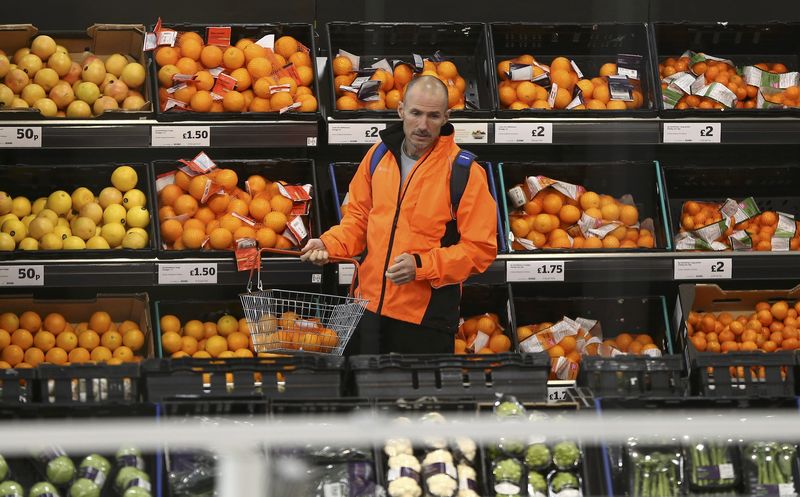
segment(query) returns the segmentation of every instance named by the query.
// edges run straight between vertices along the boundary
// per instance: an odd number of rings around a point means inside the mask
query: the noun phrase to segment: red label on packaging
[[[287,226],[287,230],[290,231],[296,240],[301,241],[305,239],[308,235],[308,232],[303,221],[303,217],[297,216],[290,220]]]
[[[230,45],[231,37],[231,29],[230,25],[225,27],[207,27],[207,45],[211,45],[224,46],[226,47]]]
[[[157,193],[159,192],[169,185],[175,183],[176,170],[170,172],[164,173],[158,176],[156,182]]]
[[[311,200],[311,197],[309,193],[303,186],[297,185],[286,185],[278,184],[278,189],[282,196],[286,197],[290,199],[294,202],[301,202]]]
[[[301,85],[302,82],[295,68],[293,63],[289,63],[282,67],[276,71],[278,78],[285,77],[290,77],[294,79],[297,85]]]
[[[305,202],[297,202],[293,203],[292,208],[289,215],[300,216],[308,215],[310,211],[310,200]]]
[[[201,199],[201,203],[206,203],[209,198],[214,195],[222,191],[223,187],[216,183],[211,180],[208,180],[205,185],[204,192]]]
[[[253,228],[256,224],[256,221],[246,216],[243,216],[235,212],[232,212],[231,215],[236,218],[242,221]]]
[[[237,267],[238,271],[246,271],[256,269],[260,266],[260,253],[256,246],[256,241],[250,238],[243,238],[236,241],[235,255],[237,263]]]
[[[221,96],[235,88],[237,80],[231,76],[224,73],[220,73],[217,77],[214,87],[212,89],[212,93]]]

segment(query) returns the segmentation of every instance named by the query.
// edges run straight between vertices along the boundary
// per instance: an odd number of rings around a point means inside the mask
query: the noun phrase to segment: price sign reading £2
[[[732,279],[732,259],[728,258],[715,259],[717,258],[708,258],[688,259],[676,258],[674,261],[674,280],[681,280],[704,279]]]
[[[387,127],[385,123],[329,123],[328,130],[328,140],[329,144],[370,144],[375,143],[380,139],[379,132]]]
[[[206,147],[210,146],[210,137],[211,135],[210,126],[152,126],[151,145],[154,147]]]
[[[217,284],[217,263],[177,263],[175,264],[159,264],[158,281],[159,285],[182,284]]]

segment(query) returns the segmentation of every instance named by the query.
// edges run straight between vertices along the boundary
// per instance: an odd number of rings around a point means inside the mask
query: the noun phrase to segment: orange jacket
[[[475,162],[471,166],[469,178],[456,214],[457,234],[452,232],[445,236],[446,225],[453,220],[450,198],[450,174],[454,159],[461,149],[455,144],[453,125],[446,124],[432,149],[418,160],[402,186],[399,159],[404,136],[401,124],[390,126],[380,134],[388,150],[370,176],[370,160],[377,146],[373,146],[362,161],[350,184],[348,208],[340,224],[331,228],[321,238],[331,256],[353,257],[368,249],[359,274],[359,290],[361,297],[369,300],[368,309],[380,315],[412,323],[455,332],[459,315],[460,284],[472,274],[485,271],[497,255],[496,204],[488,188],[485,170]],[[417,262],[416,280],[404,285],[394,285],[385,275],[387,268],[394,263],[394,258],[403,253],[414,254]]]

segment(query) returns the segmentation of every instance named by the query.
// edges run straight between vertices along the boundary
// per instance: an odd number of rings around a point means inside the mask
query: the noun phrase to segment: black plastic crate
[[[0,183],[12,197],[25,196],[33,203],[37,198],[46,197],[58,189],[62,189],[71,195],[74,190],[81,186],[88,188],[97,198],[103,188],[112,187],[111,176],[116,167],[128,165],[136,171],[138,178],[136,189],[141,190],[146,196],[146,206],[151,218],[149,225],[145,228],[149,238],[147,247],[143,249],[127,249],[123,248],[103,250],[45,250],[0,252],[0,260],[20,259],[22,253],[26,259],[50,259],[57,258],[70,259],[78,256],[89,259],[116,258],[149,258],[155,256],[156,238],[156,225],[158,216],[154,191],[154,179],[149,165],[136,163],[108,163],[104,164],[44,165],[1,165],[0,170]]]
[[[490,32],[492,63],[492,78],[494,86],[494,100],[498,118],[536,117],[655,117],[657,108],[655,90],[657,83],[654,79],[654,66],[649,48],[647,25],[642,23],[581,24],[496,23],[490,23]],[[519,111],[501,108],[497,91],[499,80],[496,67],[501,61],[518,57],[524,54],[530,54],[539,62],[548,65],[553,58],[561,56],[574,60],[586,78],[596,77],[602,64],[610,62],[616,63],[618,54],[641,55],[640,79],[641,89],[644,100],[641,108],[621,111],[589,110],[578,111],[525,109]]]
[[[355,394],[361,397],[374,398],[385,397],[389,394],[406,397],[434,396],[440,398],[461,397],[473,397],[477,399],[494,398],[496,392],[514,395],[523,400],[545,400],[547,391],[546,383],[550,359],[544,354],[506,354],[479,356],[447,355],[434,354],[426,355],[403,355],[397,354],[352,356],[349,361],[355,377]]]
[[[661,170],[669,216],[670,232],[674,235],[680,231],[682,205],[689,200],[723,203],[728,197],[739,201],[752,196],[761,210],[779,211],[800,216],[800,194],[797,189],[800,185],[800,167],[796,164],[758,164],[749,163],[730,165],[664,164]]]
[[[232,169],[238,174],[239,184],[243,185],[246,178],[254,174],[260,174],[271,180],[283,180],[291,184],[312,184],[311,194],[312,198],[310,214],[311,232],[311,237],[318,237],[321,233],[321,227],[317,180],[313,160],[309,159],[224,159],[214,161],[219,169]],[[234,257],[234,250],[165,250],[160,232],[160,221],[156,220],[158,227],[156,231],[157,240],[156,245],[159,257],[169,259]],[[181,164],[176,161],[164,160],[153,161],[153,171],[156,178],[164,174],[177,170]],[[270,257],[270,254],[264,253],[261,257]],[[159,193],[154,189],[154,198]]]
[[[686,392],[683,357],[679,355],[668,355],[657,358],[629,356],[605,357],[588,356],[583,357],[577,383],[590,389],[596,397],[666,397],[670,396],[683,397]]]
[[[227,314],[232,315],[238,320],[244,317],[244,312],[239,300],[218,301],[214,300],[194,301],[179,301],[156,301],[154,309],[155,336],[161,337],[163,333],[160,327],[161,317],[167,315],[175,315],[183,325],[189,320],[212,321],[216,323],[221,317]],[[156,356],[161,359],[164,355],[160,338],[155,344]]]
[[[639,213],[640,221],[651,217],[655,229],[653,233],[655,245],[653,249],[637,248],[633,251],[664,252],[672,249],[672,240],[668,228],[668,216],[664,196],[665,188],[662,182],[660,165],[657,161],[643,162],[622,161],[603,163],[571,163],[567,164],[524,162],[501,162],[498,167],[499,185],[498,198],[503,210],[504,237],[511,233],[509,216],[513,210],[508,201],[508,190],[519,184],[524,183],[527,177],[542,175],[552,179],[580,185],[599,194],[608,194],[617,199],[628,193],[632,195]],[[538,249],[550,253],[581,251],[591,251],[630,253],[632,249]],[[509,243],[509,252],[527,252],[513,249]]]
[[[0,405],[28,404],[34,402],[37,377],[37,369],[18,368],[16,369],[0,369]]]
[[[658,77],[658,63],[670,57],[678,57],[687,50],[705,53],[712,56],[730,60],[738,66],[760,63],[784,63],[790,72],[800,70],[800,23],[775,22],[763,24],[694,23],[652,23],[652,42],[655,72],[655,77]],[[661,84],[656,84],[659,116],[666,118],[693,117],[779,117],[796,116],[800,114],[800,109],[725,109],[722,113],[718,110],[691,109],[681,110],[664,108]]]
[[[331,212],[335,216],[329,216],[326,220],[332,226],[341,221],[342,217],[341,206],[349,190],[349,186],[350,182],[354,176],[359,164],[358,163],[333,163],[329,164],[328,169],[331,187],[331,196],[324,198],[325,212]],[[503,234],[503,226],[494,171],[492,163],[481,161],[477,163],[486,169],[487,176],[487,180],[490,192],[497,203],[497,213],[498,221],[497,225],[498,239],[498,253],[506,253],[506,238]]]
[[[276,23],[240,24],[232,23],[210,24],[182,23],[163,22],[161,27],[175,30],[179,32],[192,31],[197,32],[203,39],[207,41],[207,28],[222,25],[231,27],[231,43],[235,44],[240,38],[250,38],[256,41],[269,34],[274,34],[276,40],[280,37],[285,35],[292,36],[309,49],[309,55],[312,61],[312,69],[314,74],[312,89],[318,104],[317,110],[313,112],[299,112],[292,110],[281,114],[277,111],[265,112],[235,112],[205,113],[189,111],[162,111],[160,103],[158,72],[159,68],[155,60],[154,51],[148,57],[150,70],[149,77],[152,82],[153,103],[157,119],[161,121],[213,121],[236,120],[290,120],[315,121],[321,118],[321,98],[317,75],[315,55],[318,54],[312,25],[305,23]]]
[[[74,62],[81,64],[86,52],[92,52],[102,60],[115,53],[119,53],[141,64],[145,69],[145,80],[139,90],[146,104],[141,110],[125,110],[121,108],[107,111],[97,116],[82,120],[88,123],[93,121],[147,119],[152,117],[156,96],[152,92],[151,80],[154,73],[150,71],[150,59],[142,50],[145,34],[145,26],[138,24],[101,24],[90,25],[86,30],[40,30],[32,25],[5,25],[0,36],[0,47],[10,58],[20,48],[29,48],[36,35],[47,35],[52,37],[58,45],[64,46],[73,58]],[[65,118],[44,117],[38,110],[30,108],[23,109],[3,109],[0,113],[0,120],[60,120]]]
[[[390,62],[398,59],[413,64],[412,53],[431,58],[437,51],[457,66],[459,74],[466,82],[465,99],[475,104],[475,108],[468,105],[462,110],[453,110],[450,116],[454,118],[487,118],[493,116],[494,92],[491,74],[493,70],[489,56],[486,26],[481,23],[391,23],[333,22],[327,24],[327,46],[331,61],[340,49],[359,56],[364,67],[386,58]],[[330,102],[329,107],[335,119],[371,118],[376,119],[397,118],[397,111],[392,109],[374,111],[365,109],[348,111],[335,109],[336,92],[334,86],[334,75],[332,66],[329,62],[327,72]]]
[[[272,400],[270,404],[270,409],[271,417],[274,419],[297,415],[305,416],[312,415],[330,416],[345,415],[360,413],[369,413],[372,409],[372,404],[368,399],[348,398],[320,398],[316,399],[280,399]]]
[[[684,284],[679,287],[678,307],[675,312],[676,326],[681,347],[688,361],[691,395],[711,397],[777,398],[795,397],[797,371],[795,351],[757,352],[731,352],[727,353],[699,352],[690,342],[687,331],[687,321],[690,311],[701,313],[708,312],[728,312],[735,316],[754,312],[756,302],[761,301],[773,302],[781,300],[797,300],[798,290],[738,290],[726,291],[715,285],[702,285]]]
[[[192,399],[198,401],[209,399],[229,399],[300,398],[339,397],[343,395],[344,358],[336,356],[297,355],[251,359],[155,359],[142,362],[142,372],[145,382],[145,398],[154,402],[170,399]]]
[[[55,404],[84,403],[88,404],[103,403],[114,403],[135,404],[141,402],[140,389],[140,372],[138,363],[125,363],[118,365],[94,364],[75,364],[68,366],[61,366],[46,364],[40,365],[38,369],[40,396],[41,402],[45,404]]]

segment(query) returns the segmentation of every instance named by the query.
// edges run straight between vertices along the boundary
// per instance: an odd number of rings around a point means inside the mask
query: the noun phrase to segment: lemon
[[[149,225],[150,219],[150,215],[148,210],[144,207],[136,207],[128,210],[126,218],[128,228],[143,228]]]
[[[129,166],[119,166],[113,172],[111,178],[112,185],[121,192],[127,192],[136,187],[138,180],[138,176],[135,170]]]
[[[55,227],[52,221],[45,217],[38,217],[31,221],[28,227],[29,233],[32,238],[39,240],[46,234],[51,233]]]
[[[134,227],[129,229],[128,228],[127,233],[136,233],[140,235],[140,236],[144,238],[146,243],[149,241],[149,234],[145,230],[141,228]]]
[[[21,219],[22,223],[24,224],[26,228],[28,228],[31,222],[37,217],[32,214],[29,214]]]
[[[125,225],[126,221],[126,209],[122,205],[116,204],[112,204],[105,208],[105,210],[103,213],[103,224],[117,223]]]
[[[136,207],[141,207],[146,205],[146,198],[144,193],[140,190],[136,189],[132,189],[125,193],[124,197],[122,202],[126,209],[130,210]]]
[[[58,220],[60,219],[56,213],[49,209],[45,208],[38,212],[37,217],[40,218],[45,218],[51,221],[54,226],[58,224]]]
[[[15,249],[16,243],[14,239],[9,234],[4,232],[0,232],[0,251],[12,251]]]
[[[63,247],[63,241],[61,237],[57,234],[52,232],[46,234],[41,238],[40,243],[40,248],[43,250],[61,250]]]
[[[80,238],[76,236],[69,236],[64,240],[63,245],[63,250],[82,250],[86,248],[85,242]]]
[[[2,216],[0,216],[0,229],[1,229],[3,224],[5,221],[10,219],[19,220],[14,214],[10,213],[7,214]]]
[[[5,221],[0,229],[5,233],[9,234],[13,238],[15,242],[20,243],[27,235],[27,229],[24,224],[20,221],[12,218]]]
[[[83,240],[87,240],[95,235],[96,227],[95,223],[90,219],[86,217],[79,217],[71,223],[71,228],[73,235],[77,236]]]
[[[101,236],[92,236],[86,243],[86,247],[89,249],[111,249],[106,239]]]
[[[68,225],[64,226],[62,225],[58,225],[54,228],[53,233],[60,237],[62,241],[71,236],[72,236],[72,232]]]
[[[18,248],[21,250],[34,251],[39,250],[39,243],[35,238],[27,237],[20,241]]]
[[[145,238],[141,236],[141,234],[137,232],[132,232],[128,231],[123,239],[122,244],[122,248],[133,249],[142,249],[147,246],[147,242]]]
[[[10,213],[13,207],[13,200],[6,192],[0,191],[0,215],[4,215]]]
[[[35,200],[32,205],[32,213],[36,215],[37,215],[43,210],[46,208],[47,199],[46,197],[42,197]]]
[[[86,205],[95,201],[94,195],[88,188],[80,187],[73,191],[71,197],[72,203],[72,207],[75,211],[79,211]]]
[[[126,233],[124,226],[120,223],[116,222],[112,222],[103,225],[101,232],[101,236],[107,241],[110,247],[116,247],[120,245]]]
[[[92,220],[96,224],[100,223],[103,218],[103,208],[96,202],[93,201],[82,206],[82,207],[79,211],[79,215],[82,217],[86,217]]]
[[[60,215],[65,215],[72,209],[72,200],[69,194],[66,191],[58,190],[49,195],[46,206],[57,214]]]
[[[120,191],[113,187],[105,187],[101,192],[98,199],[100,206],[104,209],[113,204],[121,204],[123,197]]]
[[[22,196],[18,196],[13,199],[11,212],[18,218],[22,218],[30,214],[32,207],[30,202],[27,198]]]
[[[70,227],[69,225],[69,221],[65,218],[58,218],[56,225],[57,227],[60,226],[68,228]]]

